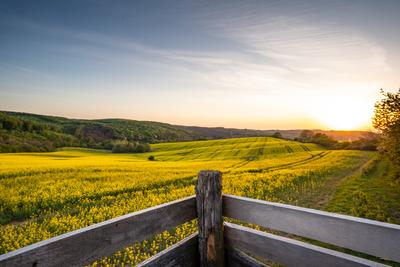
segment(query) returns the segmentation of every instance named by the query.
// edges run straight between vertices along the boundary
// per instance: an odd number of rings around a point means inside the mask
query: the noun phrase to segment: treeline
[[[2,112],[0,112],[0,129],[2,129],[10,131],[23,131],[37,133],[42,133],[46,131],[58,131],[57,127],[53,125],[51,125],[40,123],[30,120],[24,120],[14,117],[8,115]]]
[[[353,141],[338,141],[331,137],[325,134],[319,132],[315,133],[311,130],[303,130],[298,138],[295,138],[296,141],[319,144],[324,147],[329,149],[348,150],[370,150],[372,151],[377,150],[378,144],[378,135],[371,133],[367,133],[362,137],[357,140]]]
[[[147,143],[134,142],[130,142],[126,140],[119,140],[114,143],[112,150],[113,153],[143,153],[151,151],[150,145]]]
[[[29,120],[25,120],[10,116],[0,111],[0,152],[30,152],[51,151],[58,147],[69,146],[79,146],[80,142],[74,137],[64,133],[56,126]]]
[[[123,135],[119,133],[110,127],[99,123],[82,122],[64,123],[56,123],[52,120],[47,118],[40,120],[34,117],[30,118],[15,116],[10,115],[4,112],[0,112],[0,152],[41,152],[52,151],[60,147],[66,147],[70,146],[112,150],[116,153],[138,153],[150,150],[149,144],[143,141],[139,142]]]

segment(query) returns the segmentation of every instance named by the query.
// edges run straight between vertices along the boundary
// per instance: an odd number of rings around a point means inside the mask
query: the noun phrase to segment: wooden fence
[[[197,218],[198,222],[198,233],[195,233],[138,265],[141,266],[266,266],[264,259],[290,266],[387,266],[377,262],[285,237],[224,221],[222,217],[271,229],[314,240],[400,263],[400,225],[386,223],[276,203],[229,195],[221,195],[221,173],[216,171],[201,171],[196,188],[196,195],[125,215],[27,246],[0,256],[0,266],[83,266],[135,243],[148,239],[157,234]]]

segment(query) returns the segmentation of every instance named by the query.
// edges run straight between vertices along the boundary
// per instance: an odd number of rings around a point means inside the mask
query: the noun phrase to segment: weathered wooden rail
[[[229,221],[239,221],[252,224],[329,244],[374,256],[383,259],[400,263],[400,225],[396,225],[288,205],[228,195],[221,195],[221,173],[214,171],[200,171],[195,196],[171,202],[122,216],[33,244],[0,256],[0,266],[84,266],[102,257],[108,256],[134,243],[148,239],[157,234],[197,218],[199,231],[141,263],[140,266],[266,266],[263,259],[291,266],[386,266],[374,261],[314,245],[290,238],[272,234],[236,224],[223,221],[223,217],[234,219]]]

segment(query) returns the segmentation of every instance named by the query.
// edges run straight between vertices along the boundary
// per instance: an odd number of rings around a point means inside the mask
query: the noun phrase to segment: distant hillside
[[[151,143],[178,141],[217,139],[240,137],[270,136],[278,130],[262,130],[240,129],[217,127],[208,127],[182,126],[150,121],[140,121],[124,119],[107,119],[93,120],[71,119],[61,117],[24,113],[4,111],[0,111],[0,152],[43,151],[51,151],[58,147],[71,146],[75,146],[107,149],[111,149],[113,144],[117,140],[124,140]],[[346,135],[345,140],[351,140],[358,139],[364,132],[348,132],[322,131],[335,138],[336,135],[342,138]],[[301,130],[281,130],[282,138],[293,139],[299,136]]]

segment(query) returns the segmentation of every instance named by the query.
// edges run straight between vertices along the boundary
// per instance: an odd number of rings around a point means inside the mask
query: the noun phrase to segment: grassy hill
[[[123,119],[104,119],[94,120],[72,119],[61,117],[16,112],[0,111],[0,152],[22,152],[51,151],[58,147],[72,146],[103,149],[111,149],[114,141],[119,140],[135,141],[149,143],[169,142],[203,140],[231,138],[246,137],[255,137],[270,136],[278,130],[262,130],[240,129],[217,127],[205,127],[173,125],[165,123],[149,121],[142,121]],[[364,132],[341,132],[340,135],[335,131],[325,131],[329,135],[340,136],[344,140],[354,140],[366,133]],[[301,130],[285,130],[280,132],[284,138],[291,139],[299,136]]]

